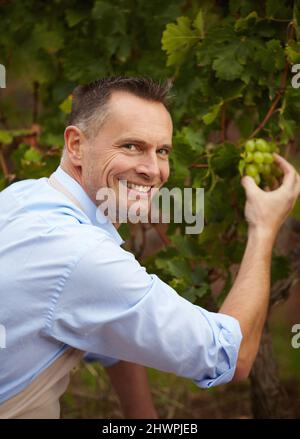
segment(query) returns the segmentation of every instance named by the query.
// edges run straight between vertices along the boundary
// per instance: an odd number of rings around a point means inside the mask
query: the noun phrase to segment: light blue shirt
[[[154,274],[148,274],[131,253],[120,247],[124,242],[111,222],[97,222],[96,207],[80,185],[59,167],[55,173],[56,178],[82,205],[84,212],[66,196],[50,185],[47,178],[17,182],[0,193],[0,323],[6,328],[6,348],[0,348],[0,403],[21,391],[70,346],[92,354],[105,365],[110,365],[121,359],[144,365],[192,379],[199,387],[206,388],[230,381],[234,374],[240,343],[242,337],[238,321],[228,315],[210,312],[185,300],[171,287]]]

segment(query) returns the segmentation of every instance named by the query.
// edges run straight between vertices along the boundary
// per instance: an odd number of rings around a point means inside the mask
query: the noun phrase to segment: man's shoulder
[[[39,186],[40,187],[47,182],[48,179],[45,177],[41,177],[43,178],[33,179],[27,179],[16,181],[8,186],[0,192],[0,196],[4,197],[9,195],[13,195],[17,197],[18,197],[18,195],[22,196],[26,196],[26,194],[30,194],[32,190]]]
[[[0,216],[0,223],[3,232],[7,231],[11,236],[26,235],[28,244],[32,240],[32,244],[38,244],[43,246],[43,242],[50,247],[65,249],[67,247],[75,249],[85,248],[106,238],[107,239],[111,238],[110,234],[103,228],[93,225],[85,213],[66,197],[51,187],[48,183],[47,177],[35,180],[24,180],[13,184],[0,193],[2,212]]]

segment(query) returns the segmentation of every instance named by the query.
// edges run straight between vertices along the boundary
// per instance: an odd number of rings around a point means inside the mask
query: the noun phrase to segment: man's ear
[[[83,146],[86,140],[84,135],[82,131],[76,126],[71,125],[66,127],[64,134],[65,143],[65,147],[67,151],[69,158],[74,166],[81,166],[82,162],[82,158]]]

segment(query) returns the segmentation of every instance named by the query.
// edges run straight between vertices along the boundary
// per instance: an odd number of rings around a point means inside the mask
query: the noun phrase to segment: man
[[[270,266],[272,247],[279,229],[291,210],[300,191],[300,179],[294,168],[277,154],[276,161],[284,173],[282,187],[268,193],[259,189],[249,176],[242,181],[247,197],[245,212],[249,225],[248,242],[238,275],[232,288],[218,313],[211,313],[186,301],[154,274],[148,274],[132,255],[120,247],[123,241],[117,231],[118,223],[113,224],[98,208],[98,189],[111,188],[116,195],[118,210],[126,201],[130,207],[130,195],[148,193],[153,188],[158,189],[167,181],[169,174],[169,156],[172,139],[172,121],[167,107],[168,87],[147,79],[118,77],[103,79],[75,89],[70,122],[65,131],[65,147],[60,167],[49,179],[29,180],[13,184],[0,194],[0,296],[1,302],[0,321],[7,331],[7,348],[0,351],[0,417],[59,417],[59,398],[67,387],[69,371],[85,352],[102,359],[123,404],[125,417],[156,417],[143,365],[174,373],[191,379],[201,388],[247,378],[256,355],[266,315],[270,286]],[[119,186],[119,181],[127,182],[125,197]]]

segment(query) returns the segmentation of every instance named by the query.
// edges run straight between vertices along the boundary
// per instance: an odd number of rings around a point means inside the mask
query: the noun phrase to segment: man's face
[[[95,196],[100,188],[112,188],[115,192],[118,206],[126,201],[129,208],[133,202],[129,198],[141,199],[142,203],[149,208],[150,202],[150,192],[151,188],[160,188],[167,180],[169,176],[169,156],[172,140],[172,121],[169,113],[162,104],[142,99],[126,92],[117,91],[112,94],[109,102],[110,114],[94,139],[85,144],[82,151],[82,186],[94,202],[98,204]],[[129,186],[120,193],[118,190],[120,180],[126,180]],[[128,200],[121,199],[123,193]]]

